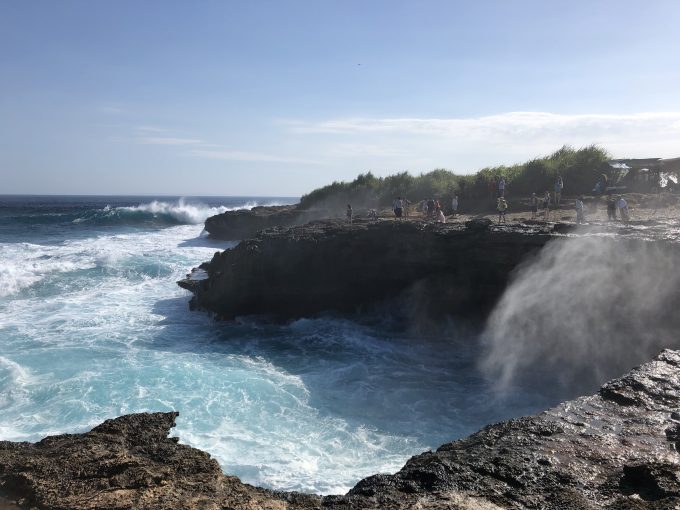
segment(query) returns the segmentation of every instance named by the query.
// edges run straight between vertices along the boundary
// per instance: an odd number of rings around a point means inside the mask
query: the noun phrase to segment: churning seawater
[[[179,410],[175,434],[182,442],[206,450],[218,460],[225,471],[251,483],[272,488],[342,494],[367,474],[397,471],[410,456],[470,433],[486,423],[537,410],[547,402],[533,394],[515,393],[498,400],[476,368],[478,349],[474,340],[454,332],[434,338],[415,337],[393,321],[377,319],[360,323],[337,317],[309,318],[278,326],[249,318],[231,322],[216,322],[204,313],[188,311],[189,294],[174,283],[191,269],[234,243],[210,241],[201,228],[206,217],[226,210],[270,203],[291,203],[296,200],[240,197],[190,199],[134,197],[0,197],[0,440],[37,440],[49,434],[85,431],[106,419],[131,412]]]

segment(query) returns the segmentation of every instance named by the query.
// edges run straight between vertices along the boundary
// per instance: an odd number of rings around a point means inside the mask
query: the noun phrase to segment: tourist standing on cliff
[[[575,201],[576,220],[577,224],[581,224],[585,223],[584,215],[584,211],[583,196],[579,196]]]
[[[498,193],[499,197],[504,197],[505,190],[506,184],[504,177],[501,177],[498,183]]]
[[[347,220],[350,224],[351,225],[352,224],[353,214],[353,210],[350,204],[347,204],[346,215]]]
[[[457,216],[458,206],[459,204],[457,195],[454,195],[451,205],[452,205],[452,216],[455,218]]]
[[[405,217],[409,217],[409,210],[411,203],[408,199],[404,197],[402,200],[403,210],[404,215]]]
[[[432,199],[428,199],[427,202],[427,217],[430,218],[434,216],[435,212],[435,201]]]
[[[532,196],[530,200],[530,203],[532,215],[532,219],[536,219],[537,215],[538,203],[538,198],[536,195],[536,193],[532,193]]]
[[[562,192],[564,184],[561,175],[558,175],[557,179],[554,186],[555,196],[555,200],[556,208],[560,206]]]
[[[608,221],[616,221],[617,217],[617,212],[616,214],[617,206],[617,200],[613,195],[609,194],[606,201],[607,207],[607,211]]]
[[[500,221],[506,222],[506,213],[508,206],[508,205],[504,197],[499,197],[498,200],[497,204],[498,216],[498,223],[502,222]]]
[[[544,220],[548,222],[550,215],[550,203],[551,199],[550,192],[546,191],[543,200]]]
[[[620,212],[621,220],[621,221],[626,222],[628,222],[630,218],[629,217],[629,212],[627,203],[623,196],[624,195],[621,195],[618,201],[618,208]]]
[[[396,218],[400,218],[402,217],[403,207],[403,203],[401,197],[398,197],[394,200],[393,205],[393,210]]]

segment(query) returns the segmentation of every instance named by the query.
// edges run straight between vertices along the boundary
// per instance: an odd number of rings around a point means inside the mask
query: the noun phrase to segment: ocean
[[[176,430],[181,442],[208,451],[227,472],[246,482],[271,488],[328,494],[345,492],[363,477],[380,472],[396,472],[409,457],[466,435],[491,422],[536,411],[552,402],[530,390],[498,394],[478,369],[479,347],[474,336],[453,322],[438,335],[421,336],[396,318],[380,314],[360,320],[326,314],[276,325],[251,316],[219,323],[205,313],[188,311],[189,294],[175,284],[194,267],[235,243],[210,240],[203,230],[204,219],[220,212],[262,205],[295,203],[297,198],[221,197],[118,197],[0,196],[0,440],[35,441],[52,434],[84,432],[106,419],[131,412],[179,410]]]

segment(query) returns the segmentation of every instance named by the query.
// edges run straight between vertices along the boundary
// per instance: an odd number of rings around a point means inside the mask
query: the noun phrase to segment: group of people
[[[437,222],[446,223],[446,217],[444,213],[443,208],[439,200],[430,198],[431,199],[425,199],[421,201],[420,208],[424,216],[430,219],[435,219]],[[455,218],[458,213],[459,202],[458,195],[454,195],[451,201],[451,216]]]
[[[400,218],[404,216],[408,217],[411,203],[407,198],[403,197],[397,197],[393,202],[392,208],[396,218]]]
[[[622,194],[617,196],[611,194],[607,196],[606,204],[608,221],[617,221],[617,209],[619,213],[621,221],[626,222],[630,221],[630,216],[627,202]],[[585,217],[584,213],[585,209],[583,202],[583,196],[579,196],[575,201],[576,221],[579,224],[585,223]]]
[[[538,214],[539,206],[543,211],[544,220],[548,220],[550,218],[551,198],[550,192],[547,190],[540,200],[536,193],[532,193],[530,200],[530,204],[532,215],[532,219],[536,219]],[[560,201],[561,199],[561,192],[560,194]]]
[[[435,221],[444,223],[446,220],[441,203],[438,199],[431,199],[425,199],[420,202],[420,209],[424,216],[429,219],[435,219]]]
[[[627,202],[622,195],[617,196],[609,194],[606,201],[608,221],[617,221],[617,209],[620,215],[621,221],[627,222],[630,218],[628,206]]]
[[[543,212],[543,219],[549,221],[551,206],[560,207],[564,185],[562,176],[558,175],[553,188],[553,194],[548,190],[540,197],[533,193],[530,198],[530,204],[532,219],[536,219],[540,208]],[[496,200],[496,209],[498,213],[498,223],[506,222],[506,213],[509,207],[505,194],[506,188],[506,181],[502,176],[497,179],[491,179],[489,186],[490,195]],[[622,221],[629,221],[628,205],[623,196],[607,195],[607,213],[609,221],[616,220],[618,211]],[[428,198],[421,201],[419,207],[425,217],[442,223],[446,223],[446,217],[439,199]],[[409,207],[411,203],[407,198],[399,196],[393,200],[392,209],[396,220],[409,215]],[[585,223],[585,213],[584,196],[578,196],[574,202],[574,209],[576,213],[576,222],[580,224]],[[458,215],[459,202],[458,195],[454,195],[451,201],[452,218]],[[347,220],[351,225],[353,214],[351,205],[347,204]],[[368,216],[377,220],[378,216],[376,209],[371,209]]]

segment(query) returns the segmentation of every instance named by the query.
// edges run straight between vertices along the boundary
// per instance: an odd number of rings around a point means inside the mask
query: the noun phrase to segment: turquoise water
[[[534,395],[517,393],[497,399],[475,367],[478,354],[475,342],[451,325],[448,333],[434,338],[415,336],[395,318],[374,317],[361,323],[333,316],[304,319],[277,326],[250,317],[219,324],[203,313],[188,311],[189,294],[174,283],[191,269],[234,243],[210,241],[201,228],[206,217],[226,210],[270,203],[292,203],[295,199],[265,199],[253,197],[220,197],[193,199],[134,197],[0,197],[0,439],[35,441],[49,434],[85,431],[105,419],[136,411],[180,411],[174,436],[213,455],[228,473],[270,488],[342,494],[367,474],[397,471],[410,456],[469,433],[490,422],[536,410],[547,403]]]

